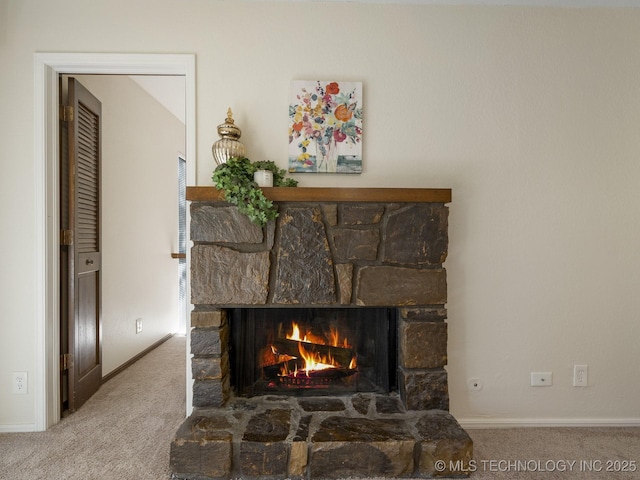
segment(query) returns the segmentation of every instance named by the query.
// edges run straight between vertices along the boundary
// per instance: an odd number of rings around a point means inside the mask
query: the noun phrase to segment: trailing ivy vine
[[[214,170],[212,179],[218,189],[222,191],[227,202],[237,206],[239,211],[247,216],[255,224],[261,227],[278,216],[277,208],[265,197],[263,192],[253,180],[254,173],[258,170],[267,170],[273,173],[273,186],[278,187],[295,187],[298,183],[295,179],[285,178],[286,171],[277,167],[273,161],[259,161],[253,162],[247,158],[241,157],[232,157],[227,162],[220,165]]]

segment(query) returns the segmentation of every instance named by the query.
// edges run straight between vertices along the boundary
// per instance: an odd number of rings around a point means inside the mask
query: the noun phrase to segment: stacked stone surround
[[[229,323],[226,309],[240,307],[396,307],[399,313],[398,330],[398,398],[402,412],[396,420],[411,426],[400,436],[386,431],[386,421],[377,410],[353,413],[353,398],[341,399],[348,407],[325,427],[335,433],[344,429],[358,431],[371,421],[381,439],[364,448],[371,453],[397,457],[384,449],[397,447],[396,442],[409,442],[403,448],[417,452],[427,437],[417,432],[416,425],[424,415],[447,411],[449,407],[447,376],[446,272],[443,266],[448,248],[448,209],[445,201],[355,201],[341,200],[277,201],[279,217],[264,228],[256,227],[234,207],[216,198],[189,198],[189,190],[186,197],[191,200],[191,298],[195,307],[191,317],[191,341],[194,413],[183,425],[172,445],[172,470],[182,478],[197,478],[183,469],[197,469],[202,478],[258,477],[268,475],[314,478],[320,467],[310,459],[321,457],[319,451],[328,448],[321,439],[323,417],[314,416],[315,431],[299,432],[299,419],[305,416],[293,398],[286,401],[296,405],[283,408],[269,406],[270,399],[241,400],[256,406],[238,428],[219,428],[218,420],[225,416],[228,425],[235,425],[228,415],[238,419],[238,399],[234,398],[230,383],[228,341]],[[298,448],[306,452],[308,461],[302,469],[283,468],[284,459],[275,470],[266,465],[239,472],[237,465],[244,465],[243,453],[256,449],[255,457],[287,458],[287,466]],[[385,464],[374,472],[351,470],[348,476],[429,476],[437,474],[421,459],[411,455],[411,464],[398,470]],[[201,452],[195,453],[195,444],[229,452],[229,468],[206,474]],[[255,422],[268,429],[279,429],[280,416],[286,417],[289,430],[282,428],[282,438],[256,440],[244,429]],[[451,458],[470,455],[472,442],[461,428],[457,439],[464,438],[464,445],[455,455],[442,446],[450,442],[444,437],[430,447],[434,451],[443,448]],[[339,440],[345,453],[369,433],[359,432],[353,438]],[[279,454],[270,450],[275,441],[283,450]],[[288,411],[274,416],[265,412]]]

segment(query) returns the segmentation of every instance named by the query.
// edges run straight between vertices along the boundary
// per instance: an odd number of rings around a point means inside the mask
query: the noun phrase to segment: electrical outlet
[[[531,386],[553,386],[553,379],[552,372],[531,372]]]
[[[28,394],[28,379],[27,372],[13,372],[12,377],[12,394]]]
[[[588,387],[588,365],[574,365],[574,369],[573,386],[578,387]]]
[[[142,332],[143,325],[142,324],[142,318],[138,318],[137,320],[136,318],[136,334],[138,334]]]

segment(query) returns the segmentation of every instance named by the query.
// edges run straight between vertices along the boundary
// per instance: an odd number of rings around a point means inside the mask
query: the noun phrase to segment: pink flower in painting
[[[347,135],[340,130],[334,130],[333,135],[334,138],[336,142],[343,142],[347,137]]]
[[[312,125],[308,123],[307,122],[304,126],[304,133],[307,137],[311,138],[315,136],[314,135],[315,132]]]

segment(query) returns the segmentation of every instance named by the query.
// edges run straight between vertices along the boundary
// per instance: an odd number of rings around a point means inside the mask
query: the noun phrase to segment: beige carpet
[[[186,367],[185,338],[175,336],[106,383],[82,408],[46,432],[0,434],[0,479],[13,480],[98,480],[107,479],[156,480],[169,478],[169,453],[170,441],[185,417],[185,377]]]
[[[98,480],[107,479],[130,480],[169,480],[169,448],[171,439],[184,418],[185,362],[185,338],[174,337],[105,384],[80,410],[48,431],[40,433],[0,434],[0,480]],[[521,428],[492,430],[468,430],[474,441],[475,472],[471,476],[472,480],[500,479],[519,480],[596,480],[601,479],[640,480],[640,428]],[[615,471],[626,467],[628,472]]]
[[[635,480],[640,478],[640,428],[606,428],[602,427],[586,428],[527,428],[488,430],[467,430],[474,441],[474,456],[476,472],[470,477],[474,480],[496,479],[523,480],[579,480],[606,479]]]

